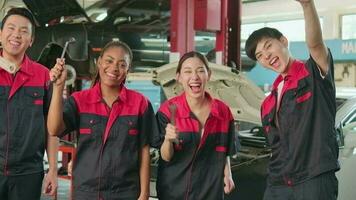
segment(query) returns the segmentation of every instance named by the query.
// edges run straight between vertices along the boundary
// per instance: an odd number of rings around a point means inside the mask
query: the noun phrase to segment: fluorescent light
[[[97,22],[98,21],[101,21],[105,19],[107,17],[107,13],[105,12],[103,13],[102,13],[96,17]]]

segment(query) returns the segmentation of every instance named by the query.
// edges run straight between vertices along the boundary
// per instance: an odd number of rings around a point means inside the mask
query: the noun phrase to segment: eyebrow
[[[268,41],[267,39],[263,45],[263,49],[265,49],[267,44],[272,40],[270,39],[268,39]],[[260,51],[255,53],[255,57],[259,56],[257,55],[260,54]]]
[[[266,45],[272,40],[270,39],[266,40],[266,42],[264,44],[263,48],[266,48]]]
[[[186,67],[182,67],[182,69],[192,69],[192,67],[188,66],[184,66]]]
[[[29,27],[27,26],[21,26],[20,29],[25,29],[29,30]],[[15,26],[16,28],[16,24],[14,24],[10,22],[6,25],[9,26]]]
[[[109,59],[115,60],[115,58],[109,55],[106,55],[106,57],[111,58]],[[119,62],[126,62],[126,60],[124,59],[120,59]]]
[[[185,66],[187,67],[182,67],[182,69],[186,69],[189,70],[187,69],[192,70],[193,67],[189,66]],[[195,70],[198,70],[203,68],[203,69],[206,67],[202,66],[198,66]]]
[[[109,55],[107,55],[105,56],[111,59],[113,59],[115,58]]]

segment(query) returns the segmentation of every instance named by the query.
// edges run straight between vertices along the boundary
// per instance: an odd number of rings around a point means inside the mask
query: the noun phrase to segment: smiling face
[[[263,38],[259,41],[256,47],[255,54],[257,60],[260,64],[266,68],[270,69],[282,75],[286,75],[288,73],[290,57],[288,49],[288,42],[287,40],[283,35],[280,39],[270,38],[269,37]]]
[[[7,19],[0,34],[1,41],[3,48],[3,56],[13,60],[22,59],[28,47],[30,47],[33,41],[32,32],[32,25],[30,21],[26,18],[22,16],[18,15],[10,15]]]
[[[197,57],[191,57],[187,59],[186,59],[182,64],[179,72],[177,73],[176,78],[180,84],[182,84],[184,90],[186,94],[187,95],[193,98],[199,98],[204,97],[205,89],[205,87],[210,78],[210,73],[202,60],[201,60]]]
[[[130,57],[128,53],[126,52],[124,48],[115,46],[112,46],[105,50],[105,51],[101,57],[99,57],[98,61],[98,65],[101,84],[108,87],[120,87],[120,86],[126,78],[130,64]]]

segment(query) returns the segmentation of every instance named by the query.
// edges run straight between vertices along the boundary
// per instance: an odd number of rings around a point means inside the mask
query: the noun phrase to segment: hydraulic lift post
[[[171,0],[171,10],[170,41],[171,47],[170,62],[179,60],[180,56],[189,51],[194,50],[194,41],[195,31],[216,32],[216,37],[215,51],[216,53],[216,61],[218,64],[231,65],[232,62],[241,67],[240,42],[241,12],[241,0]]]

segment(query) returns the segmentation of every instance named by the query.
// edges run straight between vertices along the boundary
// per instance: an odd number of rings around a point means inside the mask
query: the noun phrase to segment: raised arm
[[[305,22],[305,26],[306,42],[312,57],[318,65],[323,75],[325,75],[328,71],[328,52],[326,47],[323,41],[321,27],[318,15],[315,7],[314,0],[297,0],[301,5],[303,9]]]
[[[57,59],[57,62],[55,66],[51,69],[50,74],[50,78],[52,82],[53,80],[53,92],[49,110],[47,124],[49,134],[53,136],[54,135],[58,135],[62,133],[65,129],[65,125],[63,119],[63,91],[65,84],[67,73],[64,67],[64,59]]]

